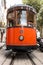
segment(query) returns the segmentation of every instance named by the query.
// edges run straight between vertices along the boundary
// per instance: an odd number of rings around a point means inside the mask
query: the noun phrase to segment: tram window
[[[14,13],[12,12],[8,14],[8,23],[7,27],[12,27],[16,25]]]
[[[8,20],[7,27],[9,27],[9,22]]]
[[[8,14],[9,25],[8,23],[9,27],[18,26],[27,26],[28,24],[28,22],[32,22],[33,24],[34,20],[34,16],[33,13],[28,11],[28,12],[25,10],[15,10],[15,11]]]
[[[12,27],[16,25],[16,24],[13,20],[9,20],[8,25],[7,23],[7,27]]]
[[[17,25],[26,26],[27,26],[27,18],[26,11],[24,10],[15,11],[17,12]]]
[[[30,22],[34,23],[34,13],[30,11],[28,11],[27,14],[27,21]]]
[[[12,27],[13,25],[13,20],[10,20],[9,22],[9,26]]]

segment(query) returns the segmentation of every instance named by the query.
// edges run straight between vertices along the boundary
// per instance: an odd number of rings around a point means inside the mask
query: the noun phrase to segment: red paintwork
[[[34,45],[32,46],[36,45],[36,30],[35,30],[32,28],[23,28],[17,27],[19,28],[8,28],[7,30],[6,41],[6,45],[7,45],[20,46],[31,46]],[[22,41],[19,40],[19,36],[22,35],[24,36],[24,40]],[[23,33],[20,33],[20,30],[23,30]]]

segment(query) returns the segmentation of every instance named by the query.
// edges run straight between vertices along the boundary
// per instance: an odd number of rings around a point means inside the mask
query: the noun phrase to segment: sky
[[[9,8],[9,7],[14,5],[17,4],[22,4],[22,0],[6,0],[6,7]],[[0,0],[0,6],[3,5],[3,1],[5,0]]]
[[[16,4],[22,4],[22,0],[6,0],[6,5],[7,9],[12,6]],[[5,20],[4,15],[5,17],[5,12],[4,14],[5,10],[4,12],[4,6],[3,8],[4,2],[3,4],[4,0],[0,0],[0,20],[4,20],[3,19]]]
[[[14,5],[17,4],[22,4],[22,0],[6,0],[6,5],[8,9],[9,7]]]

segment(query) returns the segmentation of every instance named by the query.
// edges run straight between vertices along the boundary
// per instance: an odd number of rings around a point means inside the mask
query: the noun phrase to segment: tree
[[[23,3],[26,4],[27,4],[34,7],[38,13],[39,11],[41,6],[40,1],[41,0],[23,0]]]
[[[23,0],[23,3],[26,4],[27,4],[34,7],[36,9],[37,13],[37,27],[41,32],[42,33],[43,21],[43,5],[42,7],[43,3],[43,0]],[[41,34],[41,36],[42,36],[42,35]]]
[[[37,26],[40,30],[41,34],[42,37],[42,33],[43,23],[43,6],[42,6],[38,14],[37,21]]]
[[[43,0],[41,0],[40,3],[42,6],[43,4]]]

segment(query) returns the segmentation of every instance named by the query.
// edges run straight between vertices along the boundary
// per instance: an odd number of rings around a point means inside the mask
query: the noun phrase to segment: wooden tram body
[[[11,49],[15,51],[31,51],[31,49],[33,49],[37,46],[36,39],[36,30],[34,28],[35,23],[36,25],[36,20],[35,15],[36,17],[36,13],[35,9],[30,6],[26,5],[19,5],[12,7],[8,9],[7,16],[7,30],[6,34],[7,32],[6,37],[6,47],[9,51]]]

